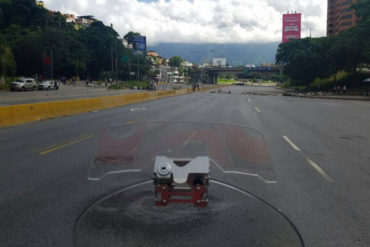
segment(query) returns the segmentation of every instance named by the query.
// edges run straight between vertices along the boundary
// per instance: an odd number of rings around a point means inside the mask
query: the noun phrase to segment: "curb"
[[[369,97],[369,98],[349,98],[333,97],[317,96],[305,96],[300,98],[308,98],[325,99],[342,100],[349,100],[366,101],[370,101],[370,97],[370,96],[363,96],[365,97]]]
[[[173,90],[141,93],[109,96],[94,98],[80,99],[48,102],[25,104],[20,105],[0,106],[0,127],[6,127],[21,124],[53,118],[67,116],[84,113],[92,111],[108,109],[138,103],[164,98],[192,93],[192,89],[183,89],[179,90]],[[208,91],[217,88],[223,87],[223,84],[204,88],[200,91]]]
[[[318,96],[303,96],[299,98],[308,98],[325,99],[342,100],[351,100],[366,101],[370,101],[370,96],[366,96],[362,95],[363,96],[358,95],[358,97],[363,97],[361,98],[351,98],[351,96],[343,98],[344,97],[338,97]],[[276,87],[276,88],[287,92],[292,92],[288,90],[280,87]],[[300,97],[298,96],[286,96],[289,97]]]

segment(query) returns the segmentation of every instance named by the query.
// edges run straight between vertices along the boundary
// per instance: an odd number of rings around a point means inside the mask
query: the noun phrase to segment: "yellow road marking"
[[[40,155],[44,155],[58,150],[78,143],[94,137],[94,135],[85,135],[75,140],[68,142],[63,143],[52,147],[47,148],[40,152]]]
[[[134,123],[139,121],[142,119],[140,118],[133,120],[126,123],[126,124],[130,124],[128,125],[133,124],[134,124]]]
[[[67,144],[68,143],[72,141],[67,141],[65,142],[64,142],[57,144],[52,145],[42,148],[32,151],[32,153],[39,153],[44,151],[45,150],[51,149],[61,145]],[[80,137],[78,138],[82,138],[87,136],[86,134]]]

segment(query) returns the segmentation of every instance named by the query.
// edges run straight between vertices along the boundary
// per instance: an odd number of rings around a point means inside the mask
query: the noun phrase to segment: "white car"
[[[38,89],[41,90],[49,90],[54,88],[54,85],[55,81],[51,80],[45,80],[38,84]]]
[[[19,91],[32,90],[32,91],[37,89],[37,84],[35,80],[36,79],[30,78],[19,78],[19,79],[15,81],[10,84],[10,90],[13,91]]]

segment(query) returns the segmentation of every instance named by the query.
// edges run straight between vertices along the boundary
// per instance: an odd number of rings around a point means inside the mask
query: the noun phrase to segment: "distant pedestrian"
[[[195,81],[192,85],[192,89],[194,93],[195,92],[196,86]]]
[[[86,85],[88,88],[89,84],[89,80],[90,79],[86,78]]]
[[[57,81],[55,79],[54,84],[54,89],[57,90],[59,89],[59,86]]]
[[[157,89],[157,83],[155,82],[153,82],[153,90],[156,91]]]
[[[198,90],[199,91],[200,91],[200,87],[198,82],[196,85]]]
[[[345,96],[347,89],[345,84],[342,88],[343,93]]]

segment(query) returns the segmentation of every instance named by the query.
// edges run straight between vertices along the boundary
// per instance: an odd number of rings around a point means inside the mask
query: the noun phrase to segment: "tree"
[[[1,72],[0,76],[3,77],[13,75],[16,71],[16,64],[14,58],[13,53],[10,47],[6,46],[0,46],[0,72]]]
[[[11,48],[0,44],[0,87],[4,84],[4,80],[5,76],[13,75],[15,73],[16,69],[16,64],[14,60],[13,54]]]
[[[141,34],[137,32],[129,31],[131,32],[128,32],[125,36],[124,34],[124,39],[128,41],[127,42],[130,44],[133,44],[134,43],[133,39],[135,38],[133,37],[140,36],[141,36]]]
[[[175,56],[171,58],[170,57],[169,64],[172,67],[178,67],[178,68],[180,67],[182,62],[183,62],[183,59],[179,56]]]
[[[280,44],[277,52],[276,59],[278,65],[284,66],[284,72],[292,79],[302,85],[308,86],[316,77],[323,78],[329,76],[332,72],[329,65],[329,58],[326,51],[330,48],[330,42],[325,38],[319,38],[315,39],[308,38],[304,39],[292,40],[284,44]]]
[[[360,22],[367,22],[370,18],[370,1],[368,0],[359,0],[357,3],[352,6],[352,7],[355,11],[356,12],[356,16],[360,18]]]
[[[6,74],[12,74],[14,70],[17,75],[26,76],[30,76],[36,74],[44,74],[46,77],[50,71],[50,65],[44,65],[44,57],[50,57],[53,53],[53,71],[55,77],[67,76],[68,77],[76,76],[77,72],[81,78],[88,77],[92,79],[97,79],[102,72],[113,72],[119,79],[130,79],[129,71],[137,71],[137,60],[139,57],[139,64],[140,74],[145,76],[151,69],[144,55],[137,57],[132,50],[124,48],[117,32],[111,26],[106,26],[100,21],[95,22],[89,27],[78,30],[75,29],[74,24],[67,23],[65,17],[58,12],[50,13],[47,9],[37,6],[34,0],[0,0],[0,39],[1,57],[5,56],[12,66],[7,66]],[[131,42],[134,36],[140,35],[140,33],[130,32],[124,36]],[[128,61],[123,61],[122,57],[129,57]],[[8,54],[12,54],[13,59],[8,59],[11,55]],[[6,67],[1,63],[1,69]]]
[[[353,29],[353,30],[357,35],[357,36],[362,42],[363,48],[362,46],[363,52],[363,59],[362,59],[365,66],[369,66],[370,60],[370,6],[370,0],[360,0],[359,2],[353,5],[353,7],[355,10],[356,14],[360,19],[358,23]]]

